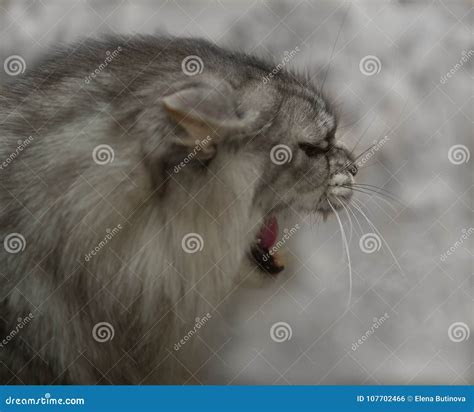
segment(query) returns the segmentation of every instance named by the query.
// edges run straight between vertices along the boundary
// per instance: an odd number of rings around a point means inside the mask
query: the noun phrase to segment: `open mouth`
[[[281,259],[274,247],[278,237],[278,223],[275,216],[271,216],[266,218],[258,234],[255,242],[251,249],[251,255],[261,270],[266,273],[273,275],[276,275],[284,269],[284,265],[282,264]]]

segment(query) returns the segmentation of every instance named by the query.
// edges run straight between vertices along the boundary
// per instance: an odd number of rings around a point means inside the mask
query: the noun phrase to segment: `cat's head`
[[[337,141],[337,120],[327,101],[315,88],[294,76],[282,75],[268,82],[262,81],[261,77],[230,82],[218,76],[200,75],[173,85],[160,101],[172,128],[168,132],[174,137],[161,146],[162,158],[166,158],[166,170],[171,179],[166,184],[166,191],[184,187],[190,198],[206,184],[214,188],[207,196],[217,196],[225,191],[237,192],[245,189],[245,193],[234,193],[235,197],[251,195],[250,210],[238,212],[251,216],[256,209],[261,217],[258,230],[253,229],[253,244],[248,245],[249,253],[261,268],[268,273],[277,273],[283,268],[274,254],[268,253],[279,239],[277,217],[289,208],[300,214],[321,214],[325,216],[350,201],[354,179],[357,169],[351,153]],[[233,201],[224,208],[239,207]],[[243,185],[237,186],[241,179],[246,179]]]

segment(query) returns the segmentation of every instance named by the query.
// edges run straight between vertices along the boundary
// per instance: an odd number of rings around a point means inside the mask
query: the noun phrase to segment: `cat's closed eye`
[[[303,150],[308,157],[314,157],[320,155],[326,154],[331,146],[326,143],[324,143],[320,145],[316,145],[309,143],[299,143],[298,145],[301,150]]]

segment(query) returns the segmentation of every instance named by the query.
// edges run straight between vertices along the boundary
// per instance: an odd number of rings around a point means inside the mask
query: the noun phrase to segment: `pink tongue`
[[[277,220],[274,216],[270,216],[265,222],[263,226],[258,235],[258,239],[260,239],[260,244],[264,249],[269,249],[275,244],[278,234],[278,224]]]

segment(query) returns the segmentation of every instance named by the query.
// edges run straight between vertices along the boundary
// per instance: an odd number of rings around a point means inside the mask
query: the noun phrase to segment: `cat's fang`
[[[276,266],[281,268],[281,270],[283,270],[285,266],[283,256],[277,251],[273,253],[273,257],[274,263]]]

